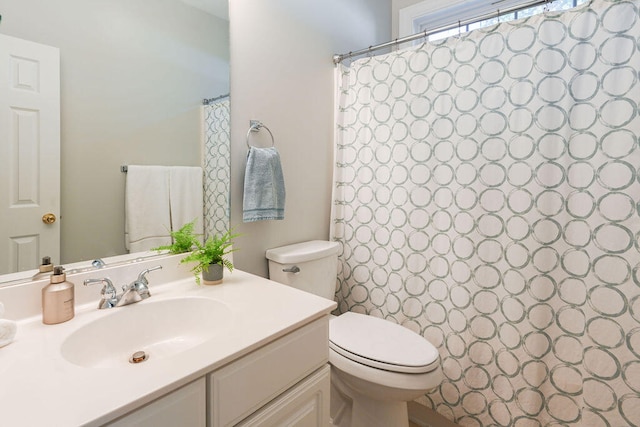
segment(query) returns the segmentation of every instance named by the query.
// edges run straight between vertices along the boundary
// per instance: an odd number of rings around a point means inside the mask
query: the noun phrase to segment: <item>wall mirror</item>
[[[46,0],[0,0],[0,34],[60,49],[60,71],[60,212],[56,213],[60,236],[60,259],[52,259],[55,264],[68,264],[81,261],[89,263],[96,258],[121,257],[126,252],[124,240],[124,197],[126,174],[121,171],[121,165],[204,166],[204,142],[206,138],[204,100],[229,93],[229,36],[228,5],[226,0],[61,0],[54,2]],[[0,272],[0,285],[13,282],[17,276],[10,270]],[[58,161],[43,155],[39,162]],[[0,139],[0,145],[10,143]]]

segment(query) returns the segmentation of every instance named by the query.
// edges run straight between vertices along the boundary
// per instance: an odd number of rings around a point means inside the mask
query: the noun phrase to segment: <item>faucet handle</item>
[[[157,265],[157,266],[144,270],[139,274],[137,279],[130,285],[132,288],[136,289],[139,295],[144,299],[145,299],[151,296],[148,286],[148,281],[146,276],[149,272],[157,270],[162,269],[162,265]]]
[[[157,270],[162,269],[162,265],[157,265],[157,266],[144,270],[139,274],[137,279],[136,282],[142,282],[148,284],[148,280],[146,279],[146,275],[150,272]]]
[[[117,292],[111,280],[105,277],[106,278],[94,279],[87,279],[84,281],[84,285],[87,286],[95,284],[103,283],[104,285],[101,291],[101,300],[99,301],[98,308],[102,309],[115,307],[118,301],[117,296]]]

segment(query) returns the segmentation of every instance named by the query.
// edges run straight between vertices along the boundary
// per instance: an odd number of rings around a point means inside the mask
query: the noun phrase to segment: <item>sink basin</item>
[[[231,324],[233,315],[229,307],[222,302],[207,298],[190,297],[154,301],[149,299],[139,303],[117,308],[108,309],[104,316],[81,327],[68,336],[61,345],[61,354],[68,361],[79,366],[97,368],[107,368],[130,365],[130,359],[135,352],[144,351],[146,356],[145,364],[181,353],[215,337],[228,330]]]

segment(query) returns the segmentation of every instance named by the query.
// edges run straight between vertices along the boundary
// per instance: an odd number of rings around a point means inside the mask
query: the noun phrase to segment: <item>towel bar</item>
[[[269,129],[269,128],[259,121],[257,120],[250,120],[250,126],[246,137],[247,147],[251,149],[252,145],[250,145],[249,138],[251,132],[258,132],[263,128],[267,130],[271,138],[272,142],[272,147],[275,146],[275,142],[274,137],[272,133]]]

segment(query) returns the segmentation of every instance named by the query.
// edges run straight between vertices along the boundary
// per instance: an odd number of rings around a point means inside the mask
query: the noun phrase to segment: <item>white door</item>
[[[60,263],[60,224],[58,220],[60,208],[60,71],[59,49],[7,36],[0,34],[0,274],[36,268],[42,256],[51,256],[53,263]],[[56,216],[55,222],[45,224],[46,218],[53,219],[48,213]]]

